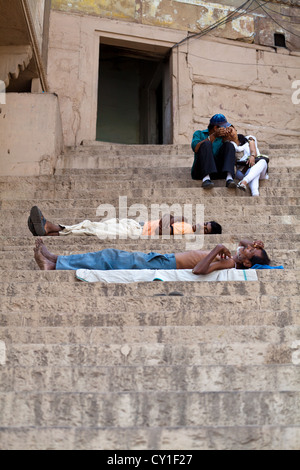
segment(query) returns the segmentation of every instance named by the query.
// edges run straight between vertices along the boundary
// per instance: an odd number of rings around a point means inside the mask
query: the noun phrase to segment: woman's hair
[[[222,226],[218,223],[214,221],[210,221],[211,227],[211,234],[222,234]]]
[[[249,142],[247,138],[242,134],[238,134],[238,138],[241,145],[243,145]]]

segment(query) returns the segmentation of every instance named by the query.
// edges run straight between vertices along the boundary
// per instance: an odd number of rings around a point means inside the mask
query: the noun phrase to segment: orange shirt
[[[185,222],[177,222],[172,225],[173,229],[173,233],[174,235],[185,234],[192,234],[194,233],[191,225]],[[155,232],[159,225],[159,220],[154,220],[156,221],[149,221],[144,224],[142,235],[146,235],[148,236],[157,234]]]
[[[146,235],[150,236],[151,235],[155,235],[155,232],[157,228],[159,225],[159,220],[154,220],[156,221],[149,221],[144,224],[143,228],[142,235]]]
[[[173,225],[173,235],[186,234],[194,234],[193,229],[191,225],[185,222],[175,222]]]

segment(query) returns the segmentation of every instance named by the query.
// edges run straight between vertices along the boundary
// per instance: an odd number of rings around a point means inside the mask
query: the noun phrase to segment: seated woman
[[[253,196],[259,196],[259,179],[269,179],[268,170],[268,158],[265,156],[261,156],[257,145],[257,141],[255,137],[250,135],[246,136],[238,134],[234,126],[231,126],[228,132],[226,139],[232,142],[236,150],[236,154],[242,153],[242,157],[237,159],[242,164],[237,166],[236,176],[240,181],[236,187],[245,192],[248,184],[252,195]],[[259,155],[259,161],[255,161]]]

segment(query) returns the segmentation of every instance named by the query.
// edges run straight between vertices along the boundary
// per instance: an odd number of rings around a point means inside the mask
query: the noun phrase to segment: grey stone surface
[[[269,180],[261,183],[261,198],[251,198],[248,193],[228,191],[220,181],[209,195],[190,176],[191,155],[189,146],[168,146],[143,148],[143,158],[139,146],[133,146],[122,156],[120,147],[87,142],[82,147],[68,151],[64,158],[66,168],[59,169],[54,176],[0,178],[1,211],[0,216],[0,448],[4,450],[30,449],[153,450],[194,450],[298,450],[300,446],[300,367],[299,240],[300,224],[299,201],[299,154],[297,148],[279,148],[266,149],[272,157]],[[223,226],[223,234],[204,237],[204,249],[210,249],[220,242],[234,250],[239,239],[249,237],[263,239],[273,261],[284,266],[284,270],[258,271],[258,282],[142,283],[123,285],[79,282],[73,272],[41,272],[33,260],[34,239],[27,228],[27,218],[32,205],[38,204],[52,222],[72,224],[88,218],[95,221],[96,209],[102,203],[118,204],[119,195],[127,196],[128,204],[141,203],[148,206],[152,203],[204,204],[208,220],[218,220]],[[184,250],[186,239],[102,240],[70,236],[44,238],[51,251],[61,254],[92,251],[110,246],[131,250],[168,252]],[[115,154],[108,160],[107,152]]]

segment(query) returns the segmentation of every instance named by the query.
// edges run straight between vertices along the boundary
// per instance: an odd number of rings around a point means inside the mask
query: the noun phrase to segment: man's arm
[[[245,247],[253,245],[255,249],[256,248],[259,248],[264,249],[264,243],[262,241],[258,240],[252,240],[244,239],[239,242],[239,246],[243,246]]]
[[[208,138],[206,134],[207,133],[205,133],[201,131],[196,131],[193,135],[192,143],[191,145],[194,152],[197,153],[201,145],[204,141],[211,140],[212,142],[212,139]],[[213,138],[214,141],[214,136],[212,136]]]
[[[194,267],[193,272],[195,274],[207,274],[212,272],[216,270],[229,269],[235,267],[235,263],[233,259],[229,250],[223,245],[217,245],[209,254]],[[214,260],[218,254],[222,258],[218,261],[214,261]]]

